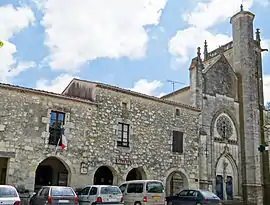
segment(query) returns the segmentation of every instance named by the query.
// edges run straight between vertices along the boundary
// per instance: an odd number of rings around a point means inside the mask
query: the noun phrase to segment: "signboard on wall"
[[[116,158],[115,160],[115,164],[124,165],[131,165],[132,164],[130,159],[124,159]]]

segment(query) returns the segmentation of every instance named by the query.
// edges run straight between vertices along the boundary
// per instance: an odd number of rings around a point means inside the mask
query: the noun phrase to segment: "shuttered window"
[[[183,153],[183,132],[177,131],[173,131],[173,138],[172,151],[175,152],[179,153]]]

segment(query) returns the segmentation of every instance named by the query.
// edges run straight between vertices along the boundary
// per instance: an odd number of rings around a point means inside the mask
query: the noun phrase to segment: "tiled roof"
[[[124,93],[144,98],[151,100],[153,100],[159,102],[166,103],[172,105],[181,107],[189,109],[196,111],[200,111],[201,110],[197,108],[186,104],[174,102],[175,101],[166,100],[153,96],[151,96],[137,92],[130,90],[122,88],[115,86],[102,83],[98,82],[88,81],[75,78],[71,81],[79,81],[89,83],[96,84],[97,87],[113,90],[115,91]]]
[[[175,91],[165,95],[160,98],[163,99],[169,97],[174,96],[178,94],[189,90],[190,88],[190,86],[186,86],[186,87],[181,88]]]
[[[21,86],[14,85],[2,83],[0,83],[0,88],[11,89],[18,90],[24,92],[29,92],[42,95],[46,95],[52,97],[60,98],[65,99],[76,101],[87,103],[93,104],[97,104],[97,103],[87,100],[82,99],[80,98],[67,96],[60,94],[36,89],[23,87]]]

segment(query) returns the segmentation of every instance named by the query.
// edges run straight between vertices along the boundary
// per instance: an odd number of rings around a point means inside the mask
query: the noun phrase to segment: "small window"
[[[80,195],[88,195],[89,191],[91,187],[88,187],[84,188],[84,189],[80,191]]]
[[[177,116],[180,116],[180,110],[177,108],[175,112],[176,117]]]
[[[121,192],[119,188],[118,187],[114,187],[110,186],[108,187],[102,187],[100,193],[101,194],[121,194]]]
[[[183,151],[183,132],[177,131],[173,131],[173,139],[172,152],[181,153],[182,155]]]
[[[7,198],[18,197],[17,191],[13,188],[9,187],[1,187],[0,190],[0,198]]]
[[[50,123],[49,131],[50,133],[49,140],[49,144],[53,145],[57,145],[57,143],[60,147],[62,145],[61,136],[62,134],[65,117],[65,113],[57,112],[58,111],[53,111],[51,112]]]
[[[190,190],[185,190],[181,191],[178,195],[179,196],[187,196],[187,195],[189,191]]]
[[[127,103],[126,102],[122,102],[122,109],[125,110],[127,109]]]
[[[143,191],[143,184],[141,183],[130,183],[129,185],[128,183],[127,193],[142,193]]]
[[[40,194],[40,196],[45,196],[46,198],[49,194],[49,189],[50,188],[47,187],[43,188],[43,189]]]
[[[74,192],[73,192],[72,188],[68,187],[53,187],[51,191],[51,196],[74,196]]]
[[[198,196],[198,192],[194,190],[190,190],[187,195],[188,196],[193,197],[197,197]]]
[[[148,182],[146,188],[147,192],[150,193],[162,193],[164,192],[164,188],[162,184],[163,183],[157,182]]]
[[[124,193],[126,188],[127,184],[124,184],[119,187],[122,193]]]
[[[118,123],[118,135],[117,146],[128,147],[129,147],[129,124],[122,123]]]
[[[89,195],[96,195],[97,193],[97,187],[92,187],[90,191]]]

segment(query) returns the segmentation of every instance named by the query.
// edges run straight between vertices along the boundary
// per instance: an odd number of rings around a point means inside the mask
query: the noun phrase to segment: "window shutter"
[[[172,151],[174,152],[183,153],[183,132],[177,131],[173,131],[173,149]]]

